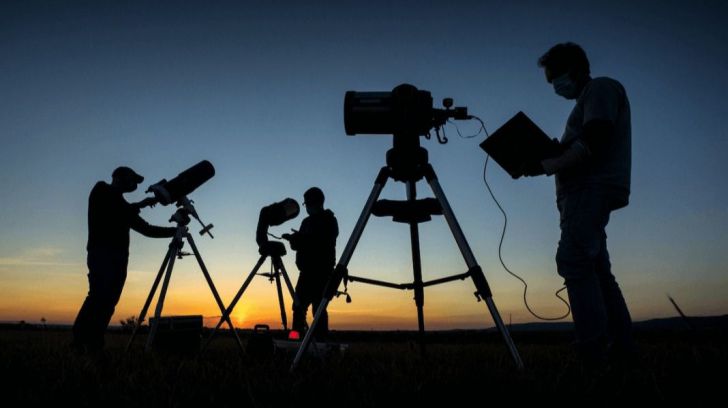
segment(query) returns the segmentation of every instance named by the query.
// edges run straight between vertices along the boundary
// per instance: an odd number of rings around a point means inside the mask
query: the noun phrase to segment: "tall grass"
[[[107,335],[107,350],[100,355],[76,355],[68,347],[71,333],[60,331],[0,331],[0,360],[3,400],[14,405],[69,404],[76,406],[242,406],[246,407],[332,405],[351,407],[391,405],[401,401],[408,401],[407,407],[439,402],[448,406],[489,405],[493,400],[515,402],[574,402],[588,400],[595,406],[642,400],[657,403],[689,398],[695,402],[719,395],[726,380],[725,369],[728,362],[728,347],[721,336],[708,335],[700,337],[671,334],[639,337],[642,357],[634,368],[588,373],[582,369],[567,343],[546,338],[540,343],[531,336],[524,344],[515,338],[527,368],[521,372],[516,370],[502,343],[492,340],[428,344],[426,356],[421,355],[419,347],[412,341],[382,342],[352,342],[345,353],[320,359],[308,358],[293,375],[288,372],[292,356],[282,353],[268,359],[241,355],[231,337],[220,336],[202,359],[143,352],[142,338],[128,355],[123,350],[128,337],[119,333]]]

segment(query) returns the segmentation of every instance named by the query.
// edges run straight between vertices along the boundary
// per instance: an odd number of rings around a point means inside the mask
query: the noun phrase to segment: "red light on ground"
[[[297,331],[293,330],[289,332],[288,339],[291,340],[300,340],[300,333]]]

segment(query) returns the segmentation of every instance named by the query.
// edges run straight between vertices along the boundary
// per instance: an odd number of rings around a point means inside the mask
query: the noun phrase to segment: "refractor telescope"
[[[167,205],[175,203],[184,198],[215,175],[215,170],[212,164],[208,160],[204,160],[184,171],[174,178],[168,181],[164,179],[150,186],[146,192],[153,193],[157,201],[163,205]]]
[[[204,160],[184,171],[169,181],[163,179],[149,187],[146,192],[153,193],[156,201],[163,205],[168,205],[174,203],[179,208],[169,221],[174,221],[184,225],[188,224],[190,220],[189,216],[194,217],[203,227],[199,235],[207,234],[212,238],[214,238],[210,231],[213,227],[213,224],[206,225],[203,223],[197,213],[192,201],[187,196],[215,175],[215,170],[212,164],[208,160]]]

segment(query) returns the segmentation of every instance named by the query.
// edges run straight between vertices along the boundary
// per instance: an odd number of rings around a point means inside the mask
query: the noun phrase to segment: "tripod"
[[[164,279],[155,310],[154,321],[151,326],[149,335],[146,342],[145,350],[150,351],[157,332],[162,309],[175,261],[191,254],[181,251],[185,238],[189,243],[191,248],[220,310],[224,312],[224,305],[218,293],[203,261],[192,237],[187,228],[190,221],[190,213],[198,219],[189,199],[183,207],[179,208],[169,221],[177,223],[177,231],[170,244],[168,250],[140,314],[131,337],[126,347],[127,353],[130,348],[138,330],[145,318],[163,274]],[[229,317],[225,320],[234,335],[242,352],[243,345]],[[201,231],[209,233],[210,225]]]
[[[286,252],[284,244],[280,242],[267,242],[259,246],[259,252],[261,256],[236,295],[226,310],[224,310],[220,320],[208,338],[202,349],[202,353],[206,350],[220,326],[228,319],[234,308],[254,278],[258,273],[258,271],[267,258],[271,257],[271,269],[270,273],[262,273],[258,275],[267,277],[271,281],[275,281],[283,328],[287,333],[287,318],[281,281],[282,276],[294,303],[298,302],[294,289],[281,258]]]
[[[478,264],[460,227],[440,185],[433,167],[429,163],[427,150],[419,145],[419,136],[415,134],[394,134],[394,147],[387,152],[386,161],[387,165],[381,168],[368,199],[324,292],[324,299],[317,309],[312,323],[307,331],[291,366],[291,371],[295,370],[311,341],[313,332],[328,304],[337,293],[342,280],[346,286],[347,281],[358,282],[405,290],[414,289],[418,318],[418,326],[421,343],[424,337],[424,291],[425,287],[468,278],[472,279],[476,289],[475,296],[478,301],[484,300],[496,325],[504,340],[516,365],[519,369],[523,368],[523,363],[507,328],[504,324],[493,300],[490,288],[482,270]],[[348,275],[347,267],[371,214],[378,216],[392,216],[394,221],[409,224],[414,278],[414,282],[410,284],[395,284]],[[427,282],[422,280],[418,224],[430,220],[432,215],[444,215],[455,240],[469,269],[464,273]],[[391,178],[406,185],[407,201],[377,200],[386,183]],[[426,179],[436,198],[417,200],[416,182],[422,179]]]

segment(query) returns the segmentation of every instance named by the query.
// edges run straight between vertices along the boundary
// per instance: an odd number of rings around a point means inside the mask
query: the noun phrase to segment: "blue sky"
[[[593,76],[608,76],[623,82],[631,102],[633,135],[632,204],[614,214],[607,230],[614,271],[636,319],[673,315],[664,293],[671,293],[688,314],[725,314],[728,309],[728,249],[727,137],[724,122],[728,109],[727,10],[724,2],[620,1],[596,5],[570,1],[462,2],[122,2],[8,2],[0,4],[0,138],[0,183],[3,193],[0,203],[0,320],[38,320],[43,312],[50,321],[71,322],[86,292],[85,252],[87,196],[95,181],[108,180],[115,166],[129,165],[147,178],[139,191],[126,196],[131,201],[141,199],[148,183],[173,176],[202,159],[211,160],[218,174],[191,195],[204,219],[215,224],[216,239],[196,239],[225,301],[231,298],[258,257],[253,234],[259,208],[289,196],[300,200],[308,186],[321,186],[340,223],[339,252],[343,249],[392,140],[387,136],[345,136],[343,126],[343,94],[348,90],[388,90],[404,81],[431,91],[436,101],[448,96],[483,119],[491,132],[521,109],[549,134],[559,138],[573,103],[556,96],[535,62],[552,44],[570,40],[582,44],[590,58]],[[520,283],[505,273],[496,257],[502,219],[481,181],[485,156],[477,145],[483,138],[460,140],[451,126],[447,146],[423,140],[445,191],[486,274],[502,313],[516,321],[532,321],[522,304]],[[503,255],[510,267],[530,282],[530,302],[543,314],[560,314],[562,305],[551,294],[562,285],[553,260],[559,233],[552,178],[513,180],[495,165],[487,176],[510,217]],[[350,265],[351,273],[399,282],[412,280],[407,227],[373,218]],[[332,303],[332,327],[413,328],[416,322],[411,293],[353,285],[353,304]],[[427,290],[425,312],[432,327],[480,327],[492,324],[483,305],[474,302],[469,281]],[[168,243],[133,234],[129,278],[115,319],[138,313]],[[428,279],[465,271],[465,266],[442,218],[421,226],[424,273]],[[192,259],[176,268],[168,303],[170,312],[215,314],[214,304]],[[273,287],[259,277],[237,317],[246,325],[277,316]],[[159,207],[142,212],[150,222],[165,225],[173,208]],[[388,198],[404,197],[403,186],[391,182],[382,194]],[[301,217],[276,229],[280,233],[299,226]],[[475,123],[460,123],[463,133],[477,130]],[[291,255],[285,261],[295,280],[297,273]],[[431,194],[423,182],[419,191]]]

